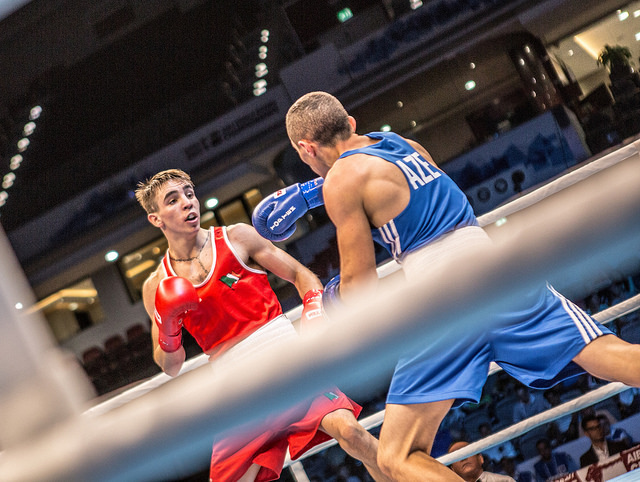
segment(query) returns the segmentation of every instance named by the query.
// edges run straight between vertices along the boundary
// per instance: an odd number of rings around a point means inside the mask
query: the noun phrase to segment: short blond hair
[[[334,146],[340,140],[346,140],[352,135],[353,131],[348,119],[348,114],[344,107],[337,98],[325,92],[311,92],[299,98],[289,109],[286,116],[286,127],[289,138],[294,144],[303,139],[316,142],[321,145]]]
[[[137,188],[135,192],[135,196],[138,202],[148,214],[155,213],[158,209],[156,201],[156,196],[159,190],[168,182],[174,180],[180,181],[189,185],[193,189],[194,185],[189,175],[180,169],[169,169],[158,173],[145,181],[142,181],[137,184]]]

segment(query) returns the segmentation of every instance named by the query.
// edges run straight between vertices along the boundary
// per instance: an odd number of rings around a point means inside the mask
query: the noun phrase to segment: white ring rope
[[[614,151],[598,159],[592,161],[570,172],[566,173],[534,190],[485,214],[478,217],[478,221],[481,226],[487,226],[501,219],[535,204],[541,200],[561,191],[596,174],[636,155],[640,150],[640,139],[630,144]]]
[[[466,458],[521,435],[537,427],[592,405],[629,389],[630,387],[618,382],[612,382],[562,404],[528,418],[451,453],[441,456],[437,460],[446,465]]]
[[[612,261],[623,262],[628,253],[637,252],[640,242],[640,157],[636,154],[633,163],[621,163],[566,189],[568,198],[539,202],[546,210],[533,209],[524,229],[495,248],[461,253],[427,273],[415,284],[400,283],[388,292],[362,293],[359,303],[337,314],[330,328],[290,342],[275,344],[264,351],[212,375],[211,366],[200,367],[114,410],[93,416],[71,417],[24,443],[6,448],[0,457],[0,472],[5,480],[152,480],[210,451],[212,436],[264,418],[268,414],[280,411],[328,386],[346,386],[370,376],[386,372],[394,363],[399,353],[416,347],[431,336],[452,336],[450,332],[470,332],[486,328],[493,311],[507,308],[525,292],[548,279],[560,289],[571,278],[588,278]],[[598,221],[594,223],[591,215],[598,212]],[[29,416],[28,411],[14,416]]]
[[[640,305],[640,294],[639,294],[605,309],[592,315],[592,317],[601,323],[606,324],[614,320],[637,310]]]

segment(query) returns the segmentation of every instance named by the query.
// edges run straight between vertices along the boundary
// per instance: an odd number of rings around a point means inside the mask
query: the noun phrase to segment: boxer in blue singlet
[[[322,191],[326,210],[336,228],[340,260],[340,295],[347,303],[350,295],[363,287],[374,287],[377,281],[374,241],[382,244],[402,265],[409,280],[442,256],[474,243],[491,243],[478,223],[465,195],[435,163],[429,154],[420,144],[392,133],[377,132],[364,135],[355,134],[355,121],[336,98],[324,92],[312,92],[298,99],[287,113],[286,124],[289,138],[302,160],[324,179]],[[429,455],[437,429],[450,408],[466,401],[478,401],[488,373],[489,363],[494,360],[508,373],[531,387],[545,388],[584,371],[602,379],[621,381],[632,386],[640,386],[640,346],[627,343],[618,338],[547,284],[525,300],[525,308],[500,315],[502,323],[478,336],[460,336],[454,344],[431,343],[423,351],[402,356],[395,369],[388,395],[378,454],[380,466],[393,480],[460,480],[454,473]]]

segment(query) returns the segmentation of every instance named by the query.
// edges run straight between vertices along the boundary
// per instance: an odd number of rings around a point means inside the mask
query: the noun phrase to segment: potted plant
[[[632,64],[631,60],[632,56],[630,48],[618,45],[611,46],[609,45],[605,45],[598,58],[598,64],[605,66],[609,70],[612,81],[615,79],[627,77],[633,72]]]

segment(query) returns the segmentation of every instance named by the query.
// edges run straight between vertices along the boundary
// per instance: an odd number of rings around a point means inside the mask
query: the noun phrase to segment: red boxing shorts
[[[339,409],[348,409],[357,418],[363,408],[351,400],[336,387],[306,404],[292,408],[284,413],[269,417],[260,433],[238,438],[234,437],[216,441],[213,446],[210,470],[210,480],[218,482],[235,482],[246,473],[253,463],[262,466],[255,481],[261,482],[279,479],[288,449],[293,461],[315,446],[332,438],[320,429],[320,423],[327,414]]]

